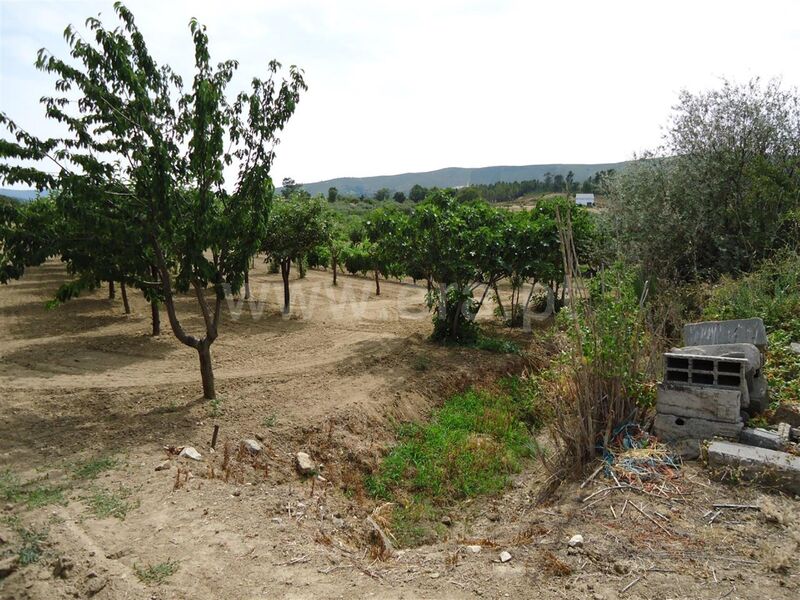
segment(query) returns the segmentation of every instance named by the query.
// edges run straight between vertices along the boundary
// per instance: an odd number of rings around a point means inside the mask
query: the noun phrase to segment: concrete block
[[[708,387],[682,386],[664,383],[658,386],[656,408],[657,412],[672,415],[733,423],[737,423],[741,421],[742,394],[740,390]]]
[[[785,491],[800,496],[800,457],[783,452],[735,443],[715,440],[709,444],[706,453],[708,464],[712,469],[732,469],[732,475],[740,479],[749,480],[777,487]]]
[[[762,352],[766,349],[768,342],[765,328],[762,319],[758,318],[743,319],[722,321],[712,321],[689,324],[685,325],[683,331],[684,345],[689,346],[694,346],[743,343],[752,344],[759,348]]]
[[[739,437],[739,442],[746,445],[782,451],[786,449],[788,438],[785,441],[780,434],[776,432],[759,428],[743,428]]]
[[[656,416],[654,423],[654,432],[659,439],[668,442],[672,442],[687,438],[701,440],[716,437],[723,437],[733,439],[737,439],[744,425],[742,421],[735,423],[687,417],[661,413]]]

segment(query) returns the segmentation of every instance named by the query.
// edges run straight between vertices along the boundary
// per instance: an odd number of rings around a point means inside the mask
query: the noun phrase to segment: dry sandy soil
[[[602,475],[584,488],[566,483],[546,506],[534,502],[546,476],[538,463],[528,465],[505,494],[456,504],[448,509],[452,522],[439,543],[400,552],[389,560],[374,559],[363,521],[378,505],[363,494],[362,479],[392,442],[395,423],[423,418],[450,393],[522,369],[521,360],[470,349],[438,348],[425,340],[431,328],[420,287],[386,282],[377,298],[370,280],[342,276],[339,288],[331,288],[329,273],[315,272],[293,283],[293,318],[279,315],[280,281],[259,265],[252,276],[256,302],[242,304],[238,320],[228,311],[213,350],[221,414],[201,398],[197,356],[174,339],[165,320],[163,336],[149,337],[149,306],[132,293],[133,315],[123,315],[121,300],[107,300],[105,289],[49,311],[43,305],[66,274],[55,260],[0,290],[0,391],[0,472],[8,470],[23,479],[66,488],[65,502],[34,509],[10,502],[0,517],[0,558],[22,543],[13,522],[46,534],[42,559],[0,580],[0,599],[93,597],[98,599],[413,598],[800,598],[799,564],[800,520],[798,501],[754,488],[711,482],[700,464],[686,464],[675,484],[684,492],[663,497],[611,490]],[[128,505],[124,517],[98,517],[91,502],[104,494]],[[311,453],[324,479],[300,479],[292,458],[300,450]],[[112,457],[114,466],[94,479],[76,479],[76,466],[97,458]],[[136,573],[170,560],[178,569],[162,582],[143,581]],[[263,439],[265,451],[254,461],[237,449],[242,439]],[[198,330],[200,319],[190,298],[180,304],[187,328]],[[193,446],[204,456],[201,462],[175,457],[165,447]],[[760,510],[724,511],[712,519],[712,503],[757,505]],[[566,542],[575,533],[584,535],[584,547],[569,550]],[[214,424],[221,426],[215,454],[209,449]],[[513,556],[507,563],[497,561],[503,549]],[[223,468],[226,444],[230,450],[226,478]],[[68,568],[54,576],[59,560]],[[166,460],[170,468],[155,471]]]

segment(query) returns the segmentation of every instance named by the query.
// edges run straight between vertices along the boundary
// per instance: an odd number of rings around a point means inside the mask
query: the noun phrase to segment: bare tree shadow
[[[68,394],[69,401],[64,403],[63,392],[54,391],[48,400],[51,410],[41,411],[41,404],[17,406],[0,421],[0,454],[14,457],[14,464],[26,467],[52,467],[59,459],[70,458],[87,451],[97,454],[119,454],[148,442],[163,445],[180,445],[192,443],[199,423],[191,414],[208,402],[199,397],[186,401],[158,404],[152,401],[142,406],[139,389],[123,395],[113,390],[85,390]],[[177,398],[182,389],[172,386],[169,391]]]
[[[175,350],[175,346],[165,339],[120,333],[108,335],[79,338],[62,337],[18,348],[0,356],[0,371],[7,370],[9,375],[14,375],[15,368],[22,367],[45,379],[65,374],[83,374],[100,373],[117,370],[136,363],[160,359]]]

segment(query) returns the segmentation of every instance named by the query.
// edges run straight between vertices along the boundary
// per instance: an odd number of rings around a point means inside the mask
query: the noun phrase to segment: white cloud
[[[276,181],[287,175],[304,182],[347,175],[373,175],[444,167],[561,162],[601,162],[621,160],[658,142],[660,131],[681,88],[704,89],[717,85],[721,76],[743,81],[753,76],[782,77],[786,85],[800,85],[798,66],[800,3],[788,0],[632,2],[560,1],[556,2],[360,1],[172,2],[144,0],[129,2],[155,56],[188,74],[192,60],[187,24],[192,15],[208,25],[214,59],[237,58],[241,62],[238,84],[243,85],[272,58],[304,67],[309,88],[282,137],[274,170]],[[35,101],[50,90],[49,78],[32,70],[35,49],[43,45],[57,52],[65,48],[60,32],[69,21],[77,24],[102,10],[107,21],[112,21],[111,1],[0,1],[0,107],[35,131],[48,131]]]

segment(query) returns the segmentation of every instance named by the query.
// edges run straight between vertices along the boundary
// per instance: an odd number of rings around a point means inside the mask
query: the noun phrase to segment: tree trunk
[[[151,308],[152,328],[152,336],[160,336],[161,331],[160,324],[160,315],[159,311],[158,302],[155,298],[150,301]]]
[[[288,315],[290,311],[290,300],[289,279],[291,264],[291,260],[282,260],[280,265],[284,288],[284,301],[283,314]]]
[[[116,295],[115,289],[115,285],[113,281],[109,281],[108,284],[108,296],[110,300],[115,299]]]
[[[251,298],[251,294],[249,278],[249,272],[245,270],[244,278],[245,294],[244,298],[245,300],[249,300]]]
[[[376,295],[380,297],[380,285],[379,274],[379,270],[376,268],[374,271],[374,276],[376,287]]]
[[[126,285],[124,281],[120,283],[121,294],[123,302],[125,314],[130,314],[131,312],[130,306],[127,293]]]
[[[333,285],[336,286],[337,284],[337,265],[336,254],[332,255],[332,259],[333,281]]]
[[[496,283],[494,283],[493,288],[497,302],[501,312],[502,318],[506,319],[506,312],[501,300],[501,297]]]
[[[199,356],[204,399],[216,399],[215,389],[214,376],[210,351],[210,344],[205,342],[201,342],[197,349]]]

